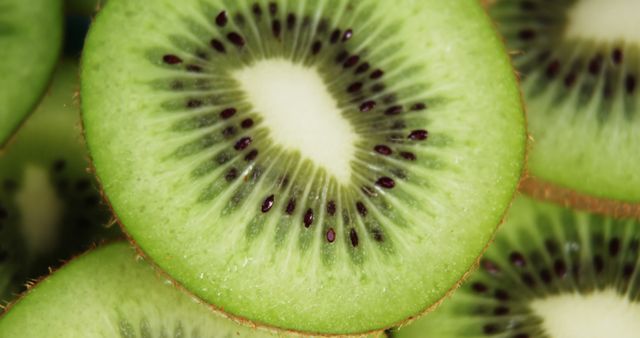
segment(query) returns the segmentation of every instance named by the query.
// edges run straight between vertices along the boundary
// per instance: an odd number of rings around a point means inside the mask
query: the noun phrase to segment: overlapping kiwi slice
[[[604,337],[630,338],[638,336],[640,309],[640,222],[632,219],[614,219],[584,212],[579,212],[520,196],[514,203],[505,223],[497,234],[495,242],[488,250],[481,263],[479,270],[439,309],[410,325],[391,334],[395,338],[452,337],[569,338]]]
[[[534,180],[547,183],[527,184],[527,190],[558,200],[564,200],[582,207],[602,211],[613,210],[620,214],[640,216],[640,177],[637,173],[640,158],[637,154],[637,146],[640,142],[640,38],[639,2],[634,0],[599,1],[581,0],[543,1],[531,0],[501,0],[490,6],[490,12],[505,36],[510,49],[517,52],[514,62],[522,77],[522,85],[529,112],[529,126],[533,141],[529,162],[531,174]],[[616,204],[609,203],[608,208],[581,195],[628,203],[624,208],[616,208]],[[579,193],[573,195],[567,189]]]
[[[62,42],[62,27],[63,7],[62,0],[36,0],[32,1],[12,0],[2,0],[0,4],[0,72],[0,128],[0,148],[4,147],[9,138],[25,118],[34,108],[47,87],[50,77],[54,70]]]
[[[86,150],[81,138],[79,107],[75,94],[78,87],[78,66],[76,61],[66,60],[60,64],[51,87],[38,109],[19,131],[14,142],[0,158],[0,300],[9,300],[29,278],[35,278],[48,273],[48,268],[58,266],[61,260],[83,251],[93,242],[101,238],[116,236],[119,232],[116,226],[110,229],[105,228],[110,219],[110,213],[102,203],[100,195],[92,176],[87,171],[87,159]]]
[[[287,330],[323,333],[352,333],[383,329],[430,308],[460,281],[485,248],[510,201],[522,169],[525,136],[520,98],[510,63],[486,15],[476,1],[228,1],[206,0],[170,1],[110,0],[98,15],[84,47],[81,93],[86,135],[98,177],[121,223],[136,243],[160,267],[196,295],[234,315]]]
[[[140,338],[230,338],[234,337],[253,338],[286,337],[255,328],[242,325],[214,312],[210,308],[176,289],[171,282],[157,274],[148,263],[140,259],[128,244],[118,243],[102,247],[75,259],[31,289],[0,318],[0,337],[101,337]]]

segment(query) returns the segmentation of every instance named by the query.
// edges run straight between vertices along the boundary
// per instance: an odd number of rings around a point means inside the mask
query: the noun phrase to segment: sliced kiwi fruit
[[[197,296],[231,314],[265,325],[292,331],[343,334],[380,330],[429,309],[455,287],[484,250],[511,199],[522,170],[525,144],[524,118],[515,76],[503,46],[478,1],[248,1],[191,0],[173,1],[109,0],[91,28],[83,55],[81,94],[85,132],[97,175],[118,218],[130,236],[156,264]]]
[[[85,146],[81,138],[79,106],[76,95],[78,86],[78,61],[66,60],[59,65],[50,90],[34,114],[17,133],[15,141],[0,158],[0,278],[9,282],[0,282],[0,300],[8,300],[28,278],[34,278],[47,273],[49,268],[59,265],[61,260],[83,251],[93,242],[105,237],[118,236],[118,227],[105,228],[111,217],[108,208],[104,205],[94,179],[87,171],[88,164]]]
[[[34,108],[47,87],[50,78],[54,70],[62,44],[63,12],[62,0],[36,0],[32,1],[14,0],[3,0],[0,4],[0,63],[0,117],[0,149],[5,147],[6,143],[24,119]]]
[[[451,337],[570,338],[603,337],[630,338],[638,336],[640,309],[640,222],[633,219],[616,219],[570,209],[520,196],[515,201],[505,223],[498,232],[495,242],[488,250],[481,263],[480,267],[460,289],[436,311],[391,334],[396,338]]]
[[[553,194],[553,185],[568,198],[560,189],[568,189],[587,196],[635,204],[635,213],[640,216],[640,176],[637,171],[640,161],[636,148],[640,141],[640,27],[637,14],[640,10],[640,2],[633,0],[601,1],[571,0],[556,1],[552,4],[546,1],[528,0],[500,0],[490,6],[490,12],[504,35],[510,49],[516,52],[515,66],[522,75],[522,86],[529,113],[529,128],[533,141],[529,159],[530,173],[533,179],[546,183],[547,194]],[[588,200],[573,196],[565,200],[588,205]]]
[[[127,243],[116,243],[99,248],[75,259],[32,288],[0,318],[0,337],[109,337],[132,338],[222,338],[242,337],[251,338],[286,337],[255,328],[244,326],[220,314],[213,312],[210,308],[175,288],[169,280],[158,275],[150,265],[137,257],[136,253]]]

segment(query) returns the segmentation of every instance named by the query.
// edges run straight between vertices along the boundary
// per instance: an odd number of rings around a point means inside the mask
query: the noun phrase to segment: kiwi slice
[[[131,237],[158,266],[202,299],[234,315],[265,325],[295,331],[344,334],[383,329],[432,307],[456,285],[483,252],[512,197],[522,170],[525,144],[524,120],[516,80],[506,53],[486,14],[476,1],[272,1],[158,0],[151,8],[146,1],[110,0],[98,15],[88,37],[83,56],[81,96],[85,131],[97,174],[117,216]]]
[[[31,289],[0,318],[0,337],[73,337],[172,338],[220,338],[243,337],[252,338],[285,337],[254,328],[244,326],[213,311],[193,298],[179,291],[167,280],[156,273],[148,263],[138,258],[134,250],[126,243],[117,243],[102,247],[75,259]]]
[[[32,1],[14,0],[3,0],[0,4],[0,57],[0,100],[0,148],[3,148],[10,137],[29,113],[34,109],[39,99],[47,87],[49,79],[53,72],[57,61],[62,42],[62,31],[63,5],[61,0],[36,0]]]
[[[529,157],[530,172],[535,180],[550,183],[546,188],[548,195],[555,185],[566,198],[570,196],[562,188],[598,198],[635,204],[635,213],[640,215],[640,176],[636,173],[640,162],[636,147],[640,142],[640,37],[639,2],[634,0],[599,1],[577,0],[564,0],[551,3],[536,0],[514,1],[501,0],[490,6],[490,14],[497,22],[511,50],[520,51],[514,60],[515,66],[522,75],[522,85],[529,112],[529,128],[533,141],[532,150]],[[566,200],[587,204],[587,200],[574,197]]]
[[[515,201],[505,223],[497,234],[495,242],[488,250],[481,263],[480,267],[458,291],[436,311],[393,333],[393,337],[402,338],[421,337],[457,337],[572,338],[605,337],[628,338],[637,337],[640,327],[637,319],[640,315],[640,222],[632,219],[615,219],[585,212],[580,212],[525,197],[519,197]]]
[[[79,104],[74,102],[78,84],[78,66],[76,61],[66,60],[59,65],[50,90],[37,110],[16,135],[15,141],[4,155],[0,157],[0,279],[10,282],[0,282],[0,300],[7,300],[12,292],[16,292],[28,277],[33,278],[48,273],[48,268],[58,266],[60,261],[85,250],[93,242],[104,237],[110,237],[118,234],[117,226],[109,229],[104,227],[110,220],[110,212],[103,204],[94,179],[87,171],[86,149],[81,139]]]

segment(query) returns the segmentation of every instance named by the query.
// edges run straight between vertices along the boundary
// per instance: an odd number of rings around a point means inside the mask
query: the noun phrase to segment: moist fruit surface
[[[98,15],[84,49],[81,93],[86,134],[97,174],[117,216],[134,241],[160,267],[196,295],[229,313],[269,326],[316,333],[352,333],[383,329],[428,309],[453,288],[482,253],[510,201],[522,169],[525,138],[523,113],[514,75],[500,41],[481,7],[474,1],[236,1],[134,1],[110,0]]]
[[[391,334],[395,338],[450,337],[581,338],[615,337],[620,338],[638,337],[640,309],[640,223],[636,220],[616,219],[575,211],[524,197],[517,197],[504,225],[500,228],[495,241],[483,258],[480,267],[460,289],[436,311]]]

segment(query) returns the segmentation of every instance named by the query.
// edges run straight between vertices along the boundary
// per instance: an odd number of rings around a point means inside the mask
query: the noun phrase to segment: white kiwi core
[[[570,9],[568,17],[569,21],[568,27],[566,33],[567,38],[587,39],[603,42],[633,41],[640,42],[640,1],[636,0],[580,0]]]
[[[64,202],[58,197],[46,169],[39,166],[29,165],[25,168],[21,190],[16,193],[15,200],[20,212],[22,219],[21,230],[26,240],[30,251],[37,254],[43,254],[54,248],[57,242],[58,227],[60,223],[63,213]]]
[[[258,62],[237,72],[235,77],[247,95],[255,110],[260,113],[274,140],[286,149],[297,150],[304,156],[325,169],[341,183],[346,184],[351,180],[351,161],[354,157],[357,136],[352,126],[342,115],[337,102],[329,92],[325,83],[316,70],[284,60],[268,60]]]
[[[637,338],[640,331],[640,304],[630,302],[613,290],[604,290],[587,295],[573,294],[566,294],[533,301],[530,306],[534,313],[543,320],[543,326],[548,336],[556,338],[601,338],[605,337],[626,338]]]

